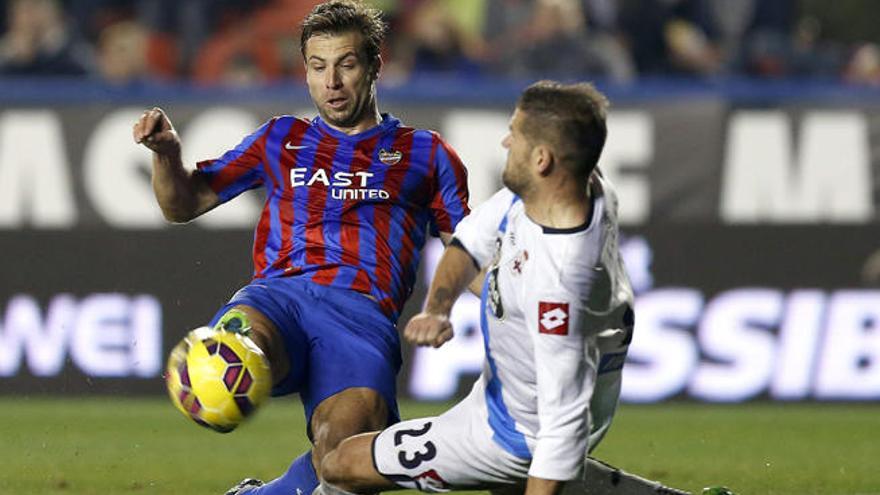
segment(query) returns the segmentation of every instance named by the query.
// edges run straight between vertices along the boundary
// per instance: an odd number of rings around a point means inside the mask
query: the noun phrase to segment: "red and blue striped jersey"
[[[466,169],[452,148],[434,131],[405,127],[392,115],[384,114],[380,125],[353,136],[337,131],[318,118],[310,121],[290,116],[275,117],[218,159],[198,162],[198,170],[223,203],[245,191],[262,186],[266,188],[266,202],[255,230],[253,253],[255,278],[294,276],[309,277],[315,283],[355,290],[373,296],[395,321],[413,288],[426,233],[452,232],[459,221],[469,213]]]

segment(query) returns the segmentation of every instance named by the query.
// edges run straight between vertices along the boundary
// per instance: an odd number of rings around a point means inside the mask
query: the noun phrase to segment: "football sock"
[[[312,452],[309,450],[295,460],[294,460],[285,474],[260,487],[258,487],[249,492],[248,495],[310,495],[315,489],[318,486],[319,482],[312,463]]]
[[[314,495],[357,495],[355,494],[341,489],[334,485],[329,484],[326,482],[322,481],[317,489],[315,490]]]
[[[585,479],[568,482],[563,490],[563,495],[690,495],[689,492],[679,490],[665,486],[658,482],[645,479],[617,468],[588,456],[585,466]]]

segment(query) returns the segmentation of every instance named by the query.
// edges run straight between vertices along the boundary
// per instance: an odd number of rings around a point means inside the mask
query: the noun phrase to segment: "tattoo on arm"
[[[449,287],[438,287],[434,292],[431,303],[432,309],[439,310],[442,312],[447,312],[451,310],[452,305],[454,302],[454,293]]]
[[[447,287],[439,287],[435,292],[435,298],[440,302],[447,302],[451,299],[452,293],[451,289]]]

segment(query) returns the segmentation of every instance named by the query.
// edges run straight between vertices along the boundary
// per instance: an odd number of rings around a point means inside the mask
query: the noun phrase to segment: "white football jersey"
[[[484,388],[487,417],[495,442],[515,457],[531,459],[528,475],[565,481],[578,475],[585,459],[590,431],[589,406],[599,372],[620,370],[633,326],[632,291],[618,249],[617,198],[609,182],[594,173],[591,185],[593,204],[592,216],[584,226],[570,229],[555,229],[542,226],[527,218],[522,201],[508,189],[502,189],[463,220],[455,230],[455,239],[481,267],[488,267],[482,296],[481,325],[487,354],[479,385]]]

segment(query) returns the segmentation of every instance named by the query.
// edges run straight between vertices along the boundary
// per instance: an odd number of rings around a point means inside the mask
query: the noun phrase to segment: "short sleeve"
[[[430,205],[432,219],[431,224],[431,234],[437,237],[440,232],[451,233],[462,219],[469,214],[469,192],[467,182],[467,170],[454,150],[441,138],[435,135],[434,164],[435,175],[434,179],[435,183],[434,192]]]
[[[218,196],[221,203],[228,201],[245,191],[261,186],[264,182],[264,162],[266,138],[276,119],[274,119],[267,122],[253,133],[245,138],[233,149],[226,152],[218,159],[207,160],[197,163],[197,172],[205,178],[211,188]]]
[[[484,267],[490,263],[496,250],[495,242],[498,236],[499,228],[504,220],[511,206],[518,198],[509,190],[505,188],[497,192],[489,199],[478,206],[465,218],[458,224],[454,232],[454,237],[472,257],[480,267]]]

